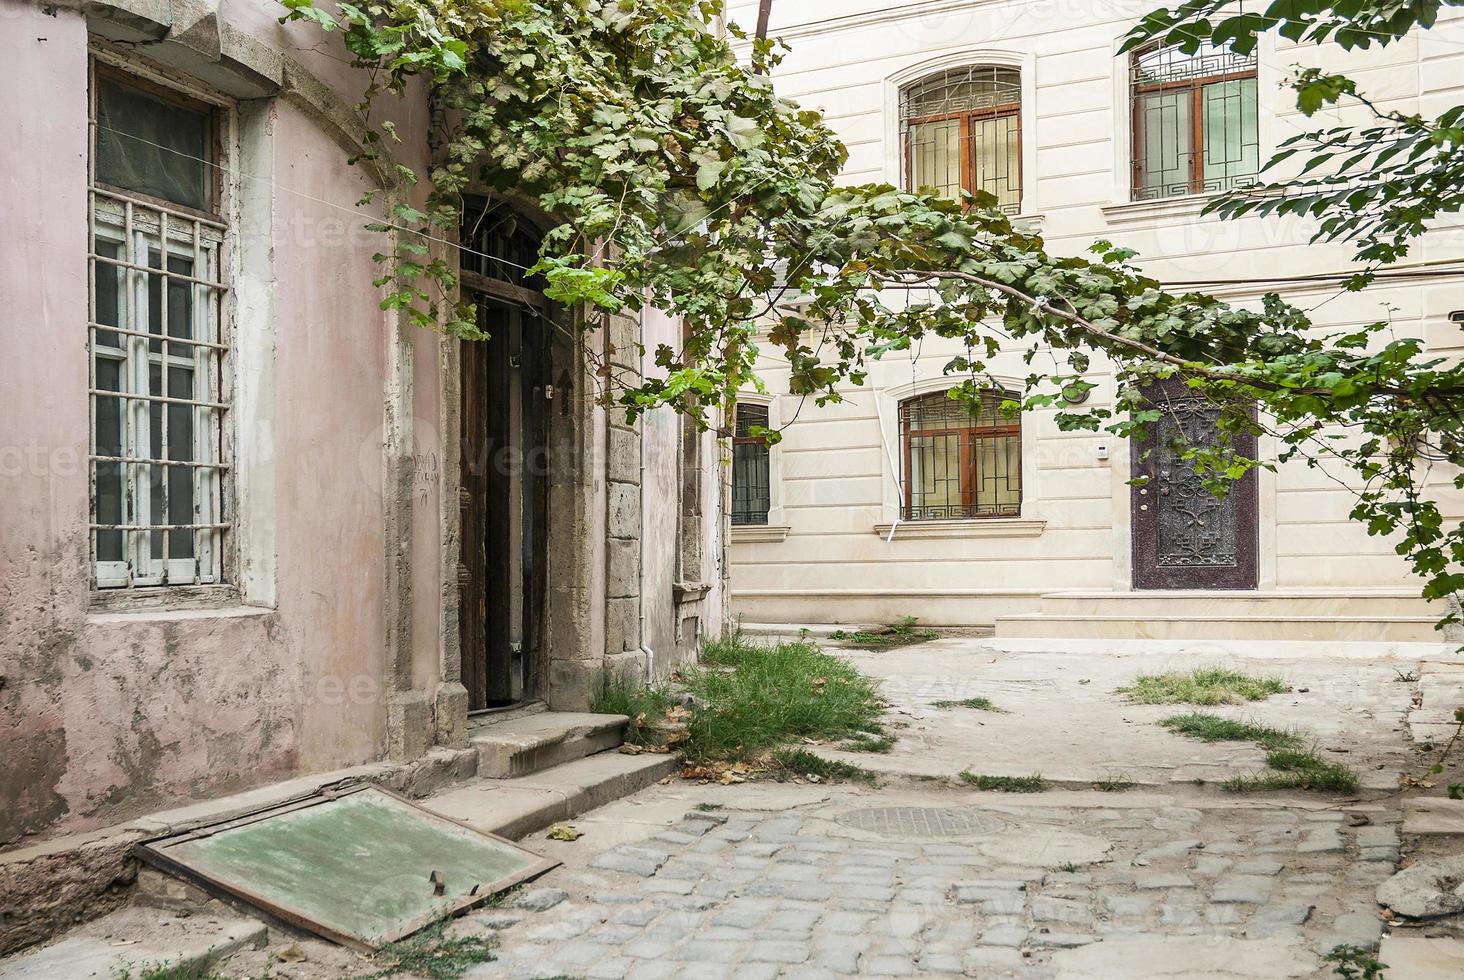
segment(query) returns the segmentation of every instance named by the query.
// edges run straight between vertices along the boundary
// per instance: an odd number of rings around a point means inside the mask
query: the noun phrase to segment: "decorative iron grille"
[[[1130,71],[1133,129],[1133,199],[1140,200],[1233,190],[1253,184],[1260,168],[1256,58],[1205,45],[1191,56],[1174,47],[1153,47],[1135,52]]]
[[[1015,214],[1021,209],[1021,77],[1016,69],[992,66],[970,66],[936,73],[902,90],[900,102],[900,121],[905,185],[913,190],[927,186],[952,199],[958,199],[962,190],[992,193],[1002,211]]]
[[[762,437],[753,435],[751,430],[755,427],[767,428],[769,416],[768,407],[755,405],[737,405],[733,443],[733,485],[731,523],[735,525],[767,525],[770,506],[770,454],[768,445]]]
[[[1011,393],[990,389],[974,404],[950,398],[944,391],[905,400],[900,406],[899,421],[904,470],[901,519],[912,521],[1010,517],[1021,516],[1021,433],[1019,416],[1006,416],[1001,410],[1002,401],[1016,399]]]

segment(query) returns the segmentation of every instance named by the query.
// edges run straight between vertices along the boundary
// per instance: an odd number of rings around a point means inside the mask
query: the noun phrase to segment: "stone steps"
[[[478,776],[494,779],[522,777],[621,746],[628,719],[625,715],[560,712],[549,711],[515,718],[476,729],[470,736],[470,744],[478,751]]]
[[[246,947],[264,946],[267,930],[265,923],[214,905],[185,913],[140,905],[123,908],[72,930],[56,942],[0,960],[0,980],[112,980],[125,975],[138,976],[150,967],[172,966],[197,968],[200,976],[207,972],[204,967]]]
[[[1188,640],[1201,639],[1223,640],[1444,642],[1447,638],[1433,627],[1446,610],[1430,606],[1416,594],[1395,590],[1341,590],[1334,592],[1298,590],[1228,591],[1073,591],[1042,595],[1039,612],[998,616],[995,625],[995,637]]]
[[[667,754],[628,755],[617,752],[605,752],[561,764],[543,772],[515,778],[477,779],[461,787],[420,801],[422,807],[480,830],[510,839],[518,839],[557,822],[562,822],[640,790],[675,772],[680,758]]]

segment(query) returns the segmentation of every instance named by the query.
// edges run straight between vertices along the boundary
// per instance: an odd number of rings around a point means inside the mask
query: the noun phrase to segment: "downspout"
[[[891,467],[890,471],[892,480],[897,491],[897,501],[903,498],[903,487],[898,475],[900,470],[893,452],[890,446],[883,423],[882,409],[878,393],[874,393],[875,406],[881,441]],[[896,530],[901,522],[899,506],[897,502],[896,514],[886,538],[887,545],[892,542]]]

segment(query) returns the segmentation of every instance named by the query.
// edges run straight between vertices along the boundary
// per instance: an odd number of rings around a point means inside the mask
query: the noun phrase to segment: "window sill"
[[[1122,202],[1103,206],[1101,210],[1109,226],[1151,222],[1157,219],[1191,219],[1198,216],[1205,207],[1224,195],[1217,193],[1187,195],[1147,200]],[[1217,215],[1205,216],[1214,220],[1219,220]]]
[[[901,521],[896,525],[888,523],[878,524],[873,527],[873,533],[888,539],[893,526],[895,539],[906,538],[1012,538],[1037,537],[1044,532],[1047,521],[1039,519],[1007,518],[985,519]]]
[[[273,608],[245,604],[236,586],[228,585],[93,590],[89,596],[88,618],[103,621],[129,620],[141,618],[165,619],[254,615],[272,613]]]
[[[755,543],[778,542],[785,540],[790,530],[789,526],[767,525],[733,525],[731,529],[731,540],[735,543]]]

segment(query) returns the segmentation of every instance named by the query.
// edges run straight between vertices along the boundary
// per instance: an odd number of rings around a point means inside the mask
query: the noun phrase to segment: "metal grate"
[[[970,66],[936,73],[901,91],[900,117],[905,185],[912,189],[927,187],[956,200],[962,190],[992,193],[1001,209],[1016,214],[1021,208],[1021,88],[1018,70],[993,66]]]
[[[770,506],[770,449],[763,438],[750,434],[753,427],[767,428],[769,416],[768,407],[753,405],[737,405],[733,444],[733,487],[731,521],[733,525],[767,525]]]
[[[994,815],[966,809],[898,806],[857,809],[845,812],[836,817],[837,822],[844,826],[888,837],[902,839],[924,839],[987,835],[1003,829],[1006,825],[1004,821]]]
[[[987,391],[976,405],[950,398],[944,391],[902,401],[899,416],[904,472],[901,519],[910,521],[1008,517],[1021,516],[1021,437],[1019,416],[1007,417],[1000,412],[1001,402],[1017,397],[1005,391]]]
[[[1133,198],[1140,200],[1199,193],[1217,193],[1253,184],[1260,168],[1256,61],[1254,55],[1240,55],[1206,45],[1190,56],[1173,47],[1153,47],[1134,53],[1130,73],[1133,121]]]
[[[89,245],[90,286],[88,336],[91,419],[91,545],[94,585],[99,588],[217,583],[224,581],[224,536],[230,526],[225,485],[229,471],[224,420],[228,407],[228,348],[221,328],[227,225],[192,208],[102,183],[97,177],[99,156],[109,165],[103,173],[150,175],[160,193],[179,191],[214,206],[212,173],[185,185],[145,165],[153,152],[148,142],[123,128],[129,121],[113,116],[98,123],[98,88],[114,92],[128,87],[112,77],[97,75],[92,86],[93,176],[90,192]],[[134,168],[123,167],[133,144],[149,148]],[[139,89],[135,104],[163,100]],[[98,151],[98,136],[104,132],[109,144]]]

